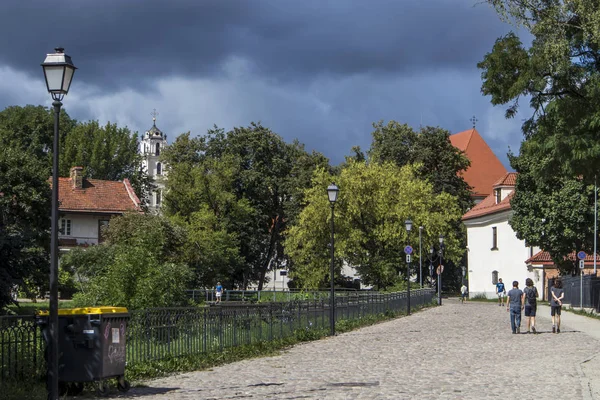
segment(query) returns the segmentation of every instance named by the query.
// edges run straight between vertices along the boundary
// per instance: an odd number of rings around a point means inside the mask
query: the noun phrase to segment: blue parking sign
[[[413,249],[412,248],[411,246],[407,246],[404,248],[404,252],[409,255],[412,254]]]
[[[579,251],[577,255],[580,260],[581,260],[585,259],[586,255],[587,254],[583,251]]]

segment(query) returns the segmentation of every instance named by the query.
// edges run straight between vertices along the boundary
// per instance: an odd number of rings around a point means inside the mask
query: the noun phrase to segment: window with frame
[[[492,270],[492,284],[496,285],[498,282],[498,271],[494,270],[493,272]]]
[[[156,167],[157,175],[161,175],[162,173],[162,166],[160,162],[158,162]]]
[[[495,192],[496,204],[499,204],[502,200],[501,193],[501,189],[495,189]]]
[[[492,246],[491,250],[498,250],[497,244],[497,227],[492,227]]]
[[[161,201],[161,192],[159,191],[158,190],[155,194],[155,202],[156,206],[160,205]]]
[[[160,143],[156,143],[155,150],[155,154],[156,156],[160,155]]]
[[[59,231],[62,235],[67,236],[71,236],[71,220],[67,219],[61,219],[60,222],[60,227]]]

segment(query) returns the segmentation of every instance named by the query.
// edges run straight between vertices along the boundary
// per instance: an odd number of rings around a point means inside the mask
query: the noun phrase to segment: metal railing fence
[[[307,300],[258,304],[223,303],[219,306],[204,307],[164,308],[131,311],[126,333],[127,363],[129,365],[175,357],[218,352],[228,348],[289,337],[299,330],[327,329],[330,325],[330,306],[329,299],[321,297]],[[44,346],[39,328],[35,323],[35,317],[22,317],[0,317],[0,382],[8,380],[20,380],[43,375],[45,367],[43,352]],[[336,296],[335,321],[358,319],[390,311],[405,311],[407,306],[406,292],[384,294],[375,292],[351,292],[341,296]],[[432,303],[434,291],[430,289],[411,290],[411,305],[416,306]]]

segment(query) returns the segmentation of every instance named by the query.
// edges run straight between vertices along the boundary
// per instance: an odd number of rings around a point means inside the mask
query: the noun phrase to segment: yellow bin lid
[[[95,307],[73,308],[63,308],[58,310],[58,315],[61,316],[77,315],[100,314],[105,314],[126,313],[128,312],[127,308],[123,307],[102,306],[100,307]],[[49,316],[49,310],[42,310],[38,312],[38,315],[43,316]]]

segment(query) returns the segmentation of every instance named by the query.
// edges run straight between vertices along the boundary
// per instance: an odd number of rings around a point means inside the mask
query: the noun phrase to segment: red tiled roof
[[[59,177],[59,207],[60,211],[86,212],[109,212],[120,213],[128,211],[140,211],[140,201],[133,189],[128,179],[121,181],[111,181],[92,179],[83,179],[83,184],[81,189],[73,188],[72,182],[71,178],[67,178]]]
[[[552,259],[550,255],[547,251],[540,251],[525,261],[526,264],[535,264],[550,265],[554,265],[554,261]],[[588,264],[593,265],[594,258],[592,254],[586,254],[584,261],[584,265]],[[571,260],[576,260],[576,252],[574,251],[566,257]],[[600,260],[600,256],[596,255],[597,264]]]
[[[507,173],[506,169],[487,144],[483,139],[475,128],[451,135],[450,140],[453,146],[464,152],[467,158],[471,161],[471,166],[461,174],[465,180],[472,188],[472,194],[477,197],[486,196],[492,193],[493,184]]]
[[[511,209],[510,202],[515,192],[513,191],[503,199],[500,203],[496,204],[496,199],[494,195],[490,195],[464,214],[462,218],[462,221],[475,218]]]
[[[509,172],[504,175],[504,176],[494,183],[493,187],[502,186],[515,186],[518,173],[514,172]]]

